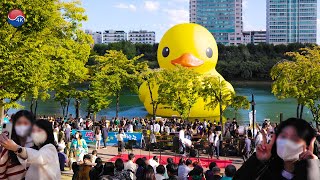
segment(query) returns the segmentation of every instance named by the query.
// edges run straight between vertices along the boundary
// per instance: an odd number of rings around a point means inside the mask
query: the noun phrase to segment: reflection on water
[[[247,97],[250,102],[252,92],[255,96],[256,107],[257,113],[257,118],[258,122],[262,122],[266,118],[270,119],[274,122],[279,122],[279,117],[280,113],[283,113],[284,119],[296,116],[296,103],[294,99],[278,100],[271,92],[271,83],[252,82],[248,83],[240,82],[235,82],[237,83],[232,83],[238,95],[242,95]],[[120,99],[120,111],[119,116],[132,117],[144,117],[148,115],[148,114],[143,105],[139,100],[138,95],[133,95],[129,93],[124,93]],[[49,100],[45,102],[39,102],[37,114],[42,115],[60,115],[62,111],[59,103],[52,100]],[[110,118],[115,116],[115,103],[112,103],[109,108],[98,113],[98,116],[106,116]],[[243,123],[249,123],[248,116],[249,110],[240,110],[237,115],[237,119]],[[82,101],[81,106],[81,110],[80,112],[83,117],[87,116],[86,107],[86,101]],[[309,120],[313,119],[311,113],[306,107],[303,117],[304,118]],[[225,117],[234,118],[234,111],[231,109],[227,109],[225,112]],[[70,102],[69,113],[75,114],[74,102]],[[27,102],[20,103],[27,109],[29,109],[30,104]],[[218,118],[206,118],[214,121],[214,119],[218,120]],[[9,113],[15,112],[17,110],[10,110]]]

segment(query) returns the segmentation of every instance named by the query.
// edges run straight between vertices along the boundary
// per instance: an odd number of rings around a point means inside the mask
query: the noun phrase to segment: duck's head
[[[199,73],[205,73],[212,70],[216,67],[218,56],[218,51],[216,42],[212,34],[205,28],[197,24],[189,23],[184,24],[180,24],[173,27],[167,31],[161,40],[158,49],[157,55],[160,68],[173,69],[178,65],[188,68],[192,69]]]

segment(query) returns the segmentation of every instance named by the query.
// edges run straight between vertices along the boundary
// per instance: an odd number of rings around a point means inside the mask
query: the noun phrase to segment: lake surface
[[[265,118],[269,119],[273,122],[279,122],[280,118],[280,113],[284,113],[283,114],[284,119],[296,116],[296,102],[294,99],[278,100],[271,92],[271,83],[261,82],[232,82],[233,85],[237,94],[245,96],[251,101],[251,94],[255,95],[256,107],[255,105],[257,120],[258,122],[262,122]],[[123,94],[120,98],[120,111],[119,116],[130,117],[144,117],[148,115],[148,114],[143,105],[140,101],[137,95],[132,94],[128,92]],[[45,102],[39,102],[38,106],[37,115],[61,115],[62,111],[59,103],[52,100],[49,100]],[[241,124],[248,124],[249,122],[248,114],[250,110],[240,110],[237,115],[237,119],[239,120]],[[112,103],[109,108],[98,113],[98,116],[106,116],[110,118],[115,116],[115,103]],[[81,116],[84,117],[87,115],[86,108],[86,101],[81,102]],[[304,119],[311,120],[312,118],[311,112],[305,107],[303,117]],[[234,111],[231,109],[227,109],[224,115],[225,117],[234,118]],[[75,114],[74,102],[72,101],[69,108],[69,113]],[[21,102],[25,109],[29,109],[30,103],[28,102]],[[18,111],[14,109],[9,110],[9,114]],[[205,118],[212,120],[218,120],[218,117],[214,118]]]

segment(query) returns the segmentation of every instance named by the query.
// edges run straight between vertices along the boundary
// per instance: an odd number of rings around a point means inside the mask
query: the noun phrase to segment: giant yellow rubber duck
[[[160,42],[157,53],[158,62],[161,68],[170,69],[175,69],[178,64],[186,68],[189,68],[199,73],[204,76],[216,76],[221,78],[219,79],[225,81],[223,77],[215,70],[218,58],[218,50],[216,42],[212,34],[205,28],[197,24],[189,23],[184,24],[179,24],[173,27],[166,32]],[[219,116],[219,106],[213,110],[209,110],[205,107],[205,103],[201,97],[198,100],[191,110],[190,117],[208,117]],[[139,89],[139,96],[147,111],[152,115],[152,105],[149,90],[145,82]],[[177,112],[159,105],[156,114],[157,116],[168,117],[175,115],[179,115]],[[154,99],[158,96],[157,92],[158,88],[157,86],[152,90]],[[234,90],[231,84],[227,82],[227,86],[225,87],[233,91]]]

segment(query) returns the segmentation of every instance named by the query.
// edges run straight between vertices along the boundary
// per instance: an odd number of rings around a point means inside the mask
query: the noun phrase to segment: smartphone
[[[4,133],[8,135],[6,136],[10,139],[11,139],[12,129],[12,123],[6,123],[2,125],[2,133]]]

